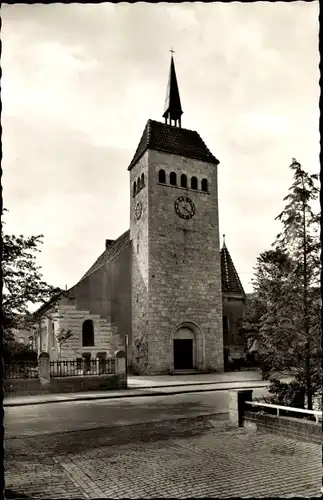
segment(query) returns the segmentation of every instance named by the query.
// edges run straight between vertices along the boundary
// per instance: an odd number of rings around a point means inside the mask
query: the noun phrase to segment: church
[[[75,286],[63,292],[41,307],[35,314],[39,320],[38,351],[47,351],[52,359],[71,359],[106,358],[113,357],[116,350],[124,348],[127,339],[128,367],[133,373],[156,374],[223,371],[228,357],[243,357],[244,339],[239,336],[237,325],[243,313],[246,296],[225,242],[220,250],[218,203],[218,159],[212,154],[196,131],[182,128],[182,109],[173,56],[171,59],[163,122],[148,120],[136,151],[129,165],[130,228],[116,240],[106,239],[103,252]],[[65,339],[61,332],[69,332]]]

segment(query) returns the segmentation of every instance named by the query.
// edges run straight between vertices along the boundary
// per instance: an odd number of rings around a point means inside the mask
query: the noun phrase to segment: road
[[[298,441],[281,436],[230,427],[225,413],[228,409],[228,390],[206,392],[148,396],[80,401],[71,401],[10,407],[5,407],[5,431],[6,491],[7,498],[23,498],[36,500],[64,498],[73,500],[85,498],[167,498],[208,497],[215,498],[244,497],[313,497],[319,495],[321,484],[321,457],[319,445]],[[254,397],[261,398],[267,388],[254,388]],[[202,414],[217,415],[212,417],[188,418]],[[180,416],[188,420],[177,420]]]
[[[179,418],[185,418],[194,417],[201,414],[220,414],[228,411],[228,390],[217,391],[190,393],[171,395],[154,396],[82,401],[72,401],[15,407],[5,407],[5,437],[31,436],[97,428],[102,427],[119,426]],[[265,387],[254,389],[253,397],[261,398],[265,392]]]

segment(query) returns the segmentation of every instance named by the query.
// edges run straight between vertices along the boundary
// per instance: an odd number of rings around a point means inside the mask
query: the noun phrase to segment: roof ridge
[[[117,256],[120,252],[129,242],[127,236],[130,235],[130,229],[128,229],[117,238],[108,248],[104,250],[88,270],[78,282],[75,286],[90,276],[104,265],[113,257]],[[126,240],[122,243],[123,238]],[[122,244],[119,246],[120,242]]]

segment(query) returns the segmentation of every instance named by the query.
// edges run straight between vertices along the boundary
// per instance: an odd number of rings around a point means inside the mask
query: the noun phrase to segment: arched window
[[[170,183],[171,185],[175,185],[176,187],[177,183],[177,176],[175,172],[171,172],[170,175]]]
[[[196,177],[192,177],[191,180],[191,188],[197,190],[198,188],[198,181]]]
[[[166,183],[166,174],[164,170],[162,168],[160,171],[159,169],[158,180],[161,183]]]
[[[182,187],[186,188],[187,186],[187,176],[184,174],[182,174],[181,177],[181,187]]]
[[[141,189],[140,178],[139,176],[137,179],[137,191],[139,191]]]
[[[145,182],[144,173],[142,173],[141,178],[141,187],[144,187],[145,186]]]
[[[93,321],[88,319],[83,322],[82,329],[82,345],[85,346],[94,346],[94,326]]]
[[[133,196],[137,195],[136,194],[136,187],[137,189],[136,180],[133,185]]]
[[[206,179],[202,179],[201,187],[202,191],[207,192],[208,190],[208,180]]]

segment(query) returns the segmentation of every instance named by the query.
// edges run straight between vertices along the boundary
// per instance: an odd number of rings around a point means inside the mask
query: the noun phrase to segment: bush
[[[140,375],[140,373],[138,369],[132,364],[134,363],[130,363],[128,367],[128,374],[131,375],[136,376]]]
[[[21,362],[28,362],[37,364],[38,358],[38,354],[30,348],[30,346],[21,345],[16,342],[9,343],[11,344],[4,345],[3,352],[3,357],[5,364],[13,364]]]
[[[268,391],[269,395],[266,400],[269,404],[273,404],[305,409],[305,389],[297,381],[293,381],[289,383],[280,382],[278,379],[272,379]]]

